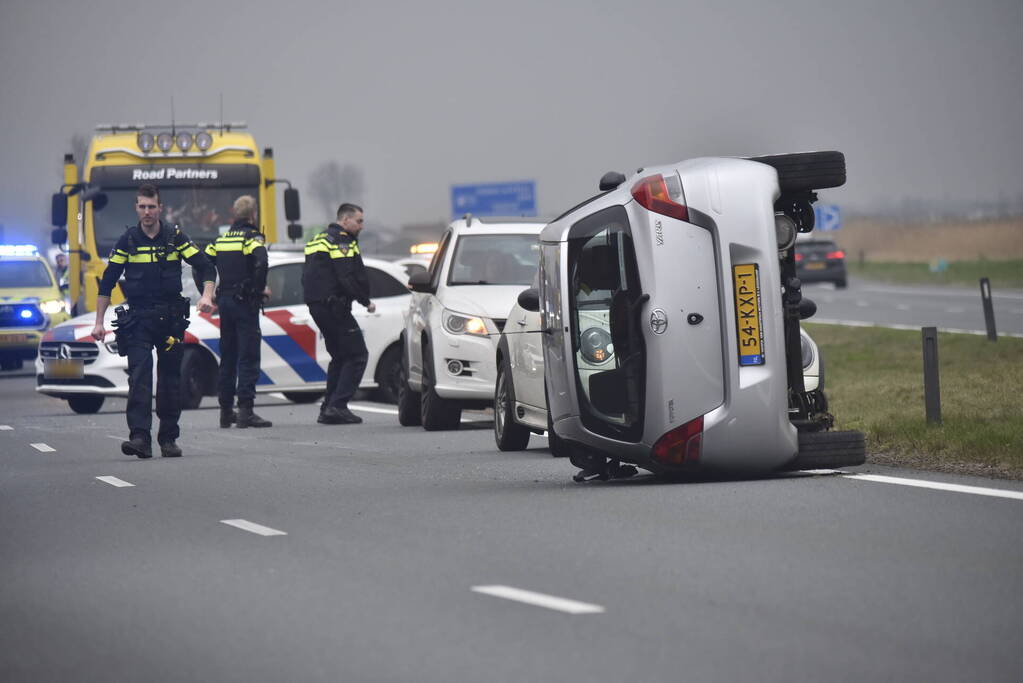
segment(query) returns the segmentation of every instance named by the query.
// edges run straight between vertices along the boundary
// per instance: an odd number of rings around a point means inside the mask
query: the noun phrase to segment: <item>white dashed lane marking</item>
[[[278,536],[287,535],[287,532],[282,531],[261,525],[242,519],[230,519],[228,520],[221,520],[221,523],[256,534],[264,536]]]
[[[472,586],[472,591],[500,598],[540,607],[575,615],[601,613],[605,612],[605,608],[599,605],[582,602],[502,585]]]
[[[133,484],[112,476],[97,476],[96,479],[116,487],[133,487],[136,485]]]
[[[45,443],[32,443],[31,446],[37,450],[41,452],[54,452],[57,450],[50,446]]]
[[[9,425],[0,425],[0,431],[9,431],[13,430],[13,427]]]

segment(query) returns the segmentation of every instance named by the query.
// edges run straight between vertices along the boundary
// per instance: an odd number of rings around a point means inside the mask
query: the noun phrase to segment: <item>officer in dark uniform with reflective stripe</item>
[[[361,329],[351,313],[352,302],[356,301],[373,313],[377,309],[369,298],[369,286],[357,239],[363,225],[363,209],[353,204],[343,203],[337,211],[337,223],[333,223],[306,244],[303,277],[304,299],[323,337],[331,360],[328,369],[326,392],[318,420],[322,424],[358,424],[363,420],[348,409],[348,402],[359,388],[368,360],[368,353]]]
[[[162,207],[157,187],[148,184],[138,187],[135,208],[140,221],[124,233],[114,247],[99,286],[93,338],[102,343],[105,337],[104,316],[110,302],[110,294],[123,272],[125,279],[122,286],[129,307],[127,311],[120,307],[115,323],[118,352],[128,357],[129,393],[126,411],[130,435],[121,447],[123,454],[151,458],[152,396],[152,348],[158,351],[156,409],[160,421],[158,440],[163,457],[180,457],[182,452],[175,442],[179,435],[178,423],[181,410],[180,380],[183,338],[188,325],[189,301],[181,295],[181,259],[187,260],[192,267],[197,282],[202,282],[203,292],[197,306],[201,312],[211,312],[216,271],[195,244],[179,229],[160,220]]]
[[[266,288],[268,261],[264,237],[258,229],[257,201],[251,196],[245,195],[235,200],[233,207],[235,219],[229,230],[206,248],[205,253],[217,268],[219,280],[216,292],[220,318],[220,361],[218,394],[220,406],[220,427],[227,428],[235,421],[238,428],[273,426],[271,422],[253,413],[255,386],[259,376],[261,336],[259,310]],[[233,413],[233,405],[237,392],[238,414]]]

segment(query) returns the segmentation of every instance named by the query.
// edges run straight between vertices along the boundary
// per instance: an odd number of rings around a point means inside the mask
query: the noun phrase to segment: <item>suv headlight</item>
[[[104,345],[108,351],[112,354],[118,354],[118,346],[116,341],[109,342],[105,342]]]
[[[48,300],[40,303],[40,307],[43,312],[48,315],[55,315],[66,311],[66,302],[63,300]]]
[[[584,331],[580,336],[579,348],[584,358],[591,363],[597,364],[604,363],[612,357],[613,353],[613,345],[611,336],[606,330],[596,327],[591,327]]]
[[[443,325],[446,331],[452,334],[466,334],[478,336],[488,336],[487,327],[483,319],[475,316],[465,316],[453,313],[445,310],[443,314]]]
[[[814,351],[813,346],[804,335],[800,335],[801,357],[802,366],[805,371],[814,361]]]

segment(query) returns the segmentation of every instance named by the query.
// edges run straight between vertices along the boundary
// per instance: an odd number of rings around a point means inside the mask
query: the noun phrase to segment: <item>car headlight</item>
[[[812,363],[814,359],[814,353],[813,346],[804,335],[800,335],[801,355],[802,366],[805,371]]]
[[[66,302],[62,300],[50,300],[41,302],[40,307],[43,312],[48,315],[54,315],[66,311]]]
[[[486,324],[483,319],[473,316],[465,316],[445,311],[443,315],[443,325],[446,331],[452,334],[466,334],[478,336],[488,336]]]
[[[613,346],[612,339],[609,333],[602,328],[596,327],[592,327],[585,330],[580,336],[580,351],[585,359],[592,363],[602,363],[610,359],[613,354]]]
[[[116,341],[112,341],[110,342],[105,342],[104,346],[105,346],[108,351],[112,354],[118,354],[118,346]]]

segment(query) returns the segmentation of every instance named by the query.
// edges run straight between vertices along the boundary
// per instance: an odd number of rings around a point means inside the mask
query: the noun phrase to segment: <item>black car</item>
[[[797,276],[803,282],[833,282],[837,288],[845,288],[847,284],[847,277],[845,259],[845,253],[834,241],[825,239],[799,240],[795,246],[796,272]]]

